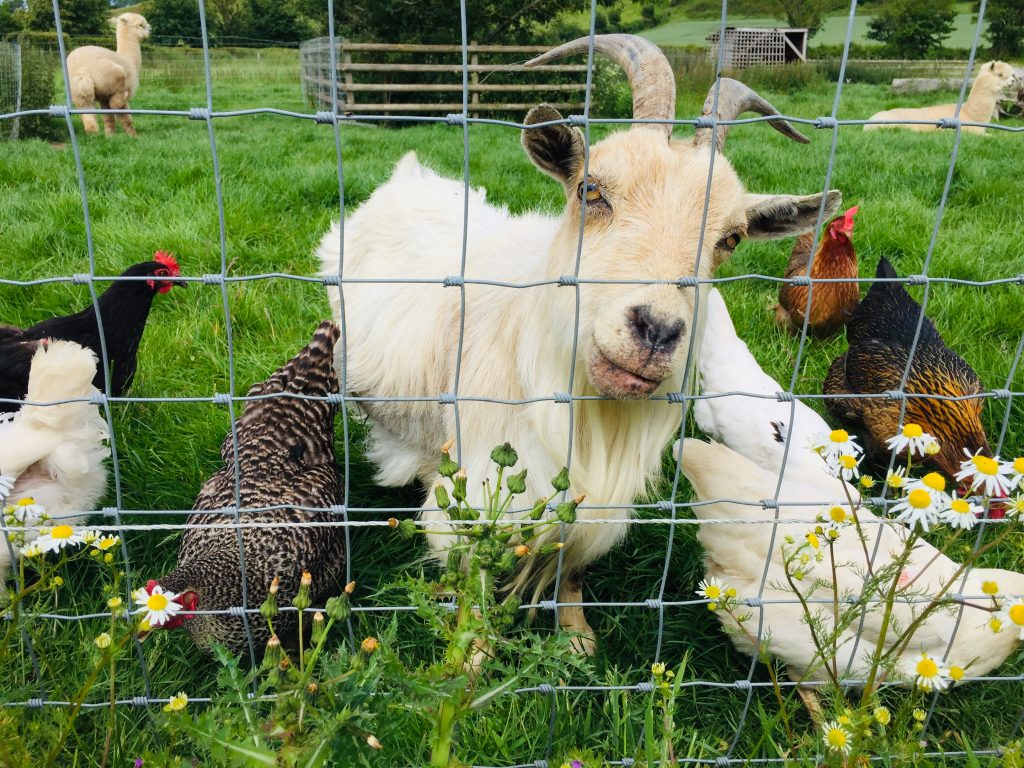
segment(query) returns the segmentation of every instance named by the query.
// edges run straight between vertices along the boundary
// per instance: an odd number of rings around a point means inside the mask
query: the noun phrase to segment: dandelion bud
[[[347,583],[344,589],[345,594],[349,595],[353,594],[356,587],[356,583],[354,580]]]
[[[563,546],[561,542],[555,543],[547,543],[538,548],[537,553],[543,556],[548,556],[557,553]]]
[[[530,553],[530,548],[522,543],[514,548],[514,554],[518,557],[524,557]]]
[[[547,499],[542,498],[535,502],[535,503],[529,514],[530,519],[535,520],[539,520],[546,508],[547,503]]]
[[[265,619],[270,620],[276,617],[278,613],[277,593],[279,589],[279,577],[275,576],[270,585],[267,597],[260,607],[260,613]]]
[[[283,653],[279,639],[275,633],[269,639],[266,645],[264,657],[264,667],[271,668],[278,665],[282,659]]]
[[[399,526],[399,522],[397,518],[392,517],[387,519],[387,525],[393,529],[397,528]]]
[[[567,502],[560,503],[556,508],[555,514],[559,521],[569,524],[575,522],[576,518],[576,509],[585,497],[581,495]]]
[[[442,510],[447,508],[450,503],[450,499],[446,489],[443,485],[439,484],[434,487],[435,499],[438,505]]]
[[[316,611],[313,617],[311,638],[313,643],[320,643],[325,635],[326,628],[326,624],[324,616],[320,611]]]
[[[316,682],[310,682],[307,687],[307,692],[311,695],[315,695],[318,690],[318,686]]]
[[[927,443],[924,448],[924,454],[927,456],[933,456],[939,453],[941,449],[938,440],[932,440]]]
[[[301,578],[299,590],[292,602],[293,605],[301,612],[311,605],[310,589],[312,581],[311,573],[304,571]]]
[[[466,499],[467,479],[467,473],[463,467],[455,473],[453,479],[453,490],[452,494],[456,501],[462,502]]]
[[[556,477],[552,479],[552,485],[556,491],[561,492],[568,490],[569,486],[569,476],[567,467],[563,467]]]
[[[95,638],[94,642],[96,646],[100,649],[106,649],[111,645],[112,639],[109,633],[103,632]]]
[[[372,734],[367,736],[366,742],[369,746],[374,749],[378,750],[383,748],[383,746],[379,740]]]
[[[325,609],[329,618],[336,621],[346,621],[351,614],[351,608],[347,592],[341,595],[329,598],[326,602]]]
[[[379,642],[374,636],[368,636],[361,641],[361,650],[367,654],[373,654],[379,647]]]
[[[511,467],[518,461],[518,457],[517,453],[507,441],[506,443],[493,449],[490,455],[492,461],[501,467]]]
[[[103,555],[103,560],[105,564],[109,564],[113,563],[114,559],[113,554],[108,552]]]
[[[455,443],[455,439],[450,439],[441,447],[442,459],[439,468],[439,472],[442,476],[451,478],[457,472],[459,468],[457,463],[451,459],[450,452]]]
[[[414,520],[410,518],[406,518],[401,521],[398,526],[399,535],[404,539],[410,539],[416,534],[416,525]]]
[[[664,663],[659,663],[652,664],[651,671],[654,676],[659,677],[665,674],[666,668]]]
[[[527,470],[523,469],[520,473],[508,476],[506,483],[506,486],[510,493],[515,494],[520,494],[525,492],[526,488],[526,482]]]
[[[873,715],[874,719],[881,725],[886,726],[891,722],[891,713],[889,709],[883,706],[875,708]]]

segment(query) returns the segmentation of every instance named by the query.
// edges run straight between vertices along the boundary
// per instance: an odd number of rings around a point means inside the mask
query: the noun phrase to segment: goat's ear
[[[813,229],[817,219],[822,200],[822,194],[806,196],[774,195],[757,195],[749,194],[745,197],[747,226],[746,236],[751,239],[772,239],[790,237]],[[827,222],[835,215],[842,203],[842,194],[837,190],[832,190],[827,193],[823,222]]]
[[[540,128],[524,129],[522,135],[522,143],[529,157],[538,168],[564,184],[577,176],[583,164],[585,147],[584,138],[579,129],[562,124],[557,124]],[[531,125],[561,120],[562,116],[556,109],[546,104],[531,108],[524,121],[526,125]]]

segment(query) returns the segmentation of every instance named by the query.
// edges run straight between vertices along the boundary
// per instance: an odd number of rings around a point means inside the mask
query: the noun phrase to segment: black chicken
[[[136,369],[138,348],[155,294],[169,292],[173,286],[185,286],[183,281],[166,279],[180,276],[179,266],[171,254],[157,251],[153,260],[134,265],[121,274],[125,277],[148,277],[152,279],[115,282],[97,298],[106,343],[107,359],[112,371],[111,393],[116,396],[123,395],[131,383]],[[95,309],[91,304],[77,314],[52,318],[25,329],[0,325],[0,397],[20,401],[27,391],[29,370],[38,341],[49,338],[73,341],[92,350],[100,361],[93,385],[105,392],[106,372],[104,368]],[[14,412],[20,409],[20,403],[0,404],[0,411]]]
[[[333,322],[322,322],[308,345],[266,381],[251,387],[248,397],[287,393],[283,396],[248,401],[243,415],[236,423],[240,501],[243,508],[289,505],[325,509],[340,502],[340,483],[335,459],[333,422],[337,406],[322,399],[302,399],[287,396],[293,394],[323,398],[339,389],[333,365],[334,346],[341,333]],[[288,606],[297,593],[304,570],[313,574],[312,595],[314,602],[333,590],[344,575],[344,537],[340,527],[284,527],[286,523],[326,522],[336,520],[330,512],[309,512],[291,507],[239,515],[242,523],[266,523],[281,527],[241,527],[249,608],[258,608],[266,598],[272,578],[279,577],[279,605]],[[151,593],[155,584],[178,595],[177,602],[185,609],[162,627],[184,626],[198,646],[208,651],[212,642],[220,642],[237,654],[249,649],[243,618],[225,614],[193,614],[189,611],[220,611],[242,606],[242,577],[237,530],[189,528],[183,534],[176,568],[147,588]],[[230,431],[220,447],[225,465],[206,481],[193,507],[197,510],[219,510],[236,503],[233,441]],[[297,629],[296,611],[283,611],[274,621],[274,630],[284,645],[293,645]],[[253,613],[247,616],[257,654],[261,655],[270,633],[261,614]],[[190,516],[187,524],[197,526],[234,521],[230,514],[199,514]]]
[[[828,395],[873,394],[879,397],[825,399],[828,410],[837,418],[865,426],[869,434],[863,436],[873,452],[888,454],[884,440],[896,435],[899,429],[900,401],[886,397],[885,393],[899,389],[922,309],[898,282],[875,282],[847,323],[848,351],[833,361],[822,390]],[[907,394],[927,394],[966,398],[961,400],[941,400],[930,398],[907,398],[903,424],[915,423],[939,441],[940,452],[931,458],[946,474],[955,475],[965,457],[963,452],[991,454],[981,420],[983,399],[966,397],[982,392],[982,383],[971,366],[945,344],[932,322],[925,316],[905,388]],[[890,263],[882,257],[876,271],[876,278],[898,278]]]

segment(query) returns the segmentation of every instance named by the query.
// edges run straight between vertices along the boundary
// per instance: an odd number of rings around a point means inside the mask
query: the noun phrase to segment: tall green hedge
[[[7,37],[18,42],[21,48],[22,75],[21,110],[45,109],[55,103],[60,60],[56,34],[43,32],[23,32]],[[44,114],[20,117],[19,138],[29,138],[57,139],[67,136],[66,123]],[[63,104],[64,98],[56,99]],[[65,45],[68,42],[65,34]]]

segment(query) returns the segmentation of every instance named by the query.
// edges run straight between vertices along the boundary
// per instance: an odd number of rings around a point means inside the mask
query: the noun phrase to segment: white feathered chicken
[[[786,663],[794,680],[827,680],[800,605],[786,583],[782,549],[787,535],[801,543],[821,515],[827,515],[830,505],[790,506],[783,502],[824,501],[844,498],[840,482],[823,471],[785,482],[779,496],[779,519],[802,521],[778,525],[771,551],[773,524],[701,524],[698,536],[704,548],[707,577],[716,577],[736,589],[739,598],[758,597],[766,560],[771,559],[763,593],[763,638],[768,638],[768,651]],[[966,606],[954,638],[958,609],[933,611],[896,660],[895,668],[903,679],[913,680],[922,652],[966,670],[968,676],[982,676],[999,665],[1017,646],[1020,634],[1017,627],[1007,627],[997,634],[987,625],[992,614],[980,608]],[[682,469],[700,500],[729,499],[757,502],[774,497],[779,470],[761,467],[724,445],[688,439],[683,446]],[[924,541],[919,541],[898,580],[915,598],[936,596],[961,566]],[[858,641],[858,621],[841,633],[836,663],[847,678],[864,680],[881,630],[882,607],[879,603],[866,614]],[[867,566],[864,548],[854,529],[846,528],[834,544],[840,597],[860,595]],[[883,537],[874,560],[874,571],[882,570],[903,548],[909,531],[901,525],[883,521],[863,508],[858,514],[867,538],[867,552],[874,552],[877,537]],[[996,581],[1001,595],[1016,597],[1024,596],[1024,575],[1005,570],[972,569],[962,587],[960,577],[946,594],[961,593],[971,602],[992,604],[982,592],[982,581]],[[765,520],[767,514],[761,506],[719,502],[693,508],[698,518],[742,521]],[[812,595],[830,602],[815,604],[827,633],[832,631],[831,565],[827,560],[816,565],[801,585],[809,589],[817,578],[823,582]],[[758,648],[725,612],[717,613],[736,646],[752,656]],[[923,605],[897,601],[894,612],[895,626],[906,628]],[[756,633],[759,617],[756,609],[744,629]],[[895,641],[900,632],[889,630],[887,643]]]
[[[706,318],[699,367],[703,395],[735,391],[772,396],[768,398],[729,395],[694,401],[694,415],[698,426],[708,436],[727,445],[763,468],[781,468],[786,437],[792,441],[786,464],[788,478],[796,478],[806,471],[817,472],[824,467],[823,461],[809,446],[814,439],[832,429],[817,412],[800,401],[781,402],[774,397],[784,388],[762,369],[745,344],[737,335],[726,305],[719,291],[713,288],[707,297]]]
[[[16,479],[8,498],[13,503],[25,498],[32,498],[55,523],[74,524],[83,521],[85,513],[93,510],[105,492],[107,472],[104,460],[109,454],[107,426],[94,403],[80,401],[55,405],[25,405],[11,418],[0,422],[0,474]],[[32,358],[26,400],[41,403],[88,397],[98,391],[92,384],[97,368],[95,353],[73,342],[52,340],[40,343]],[[10,546],[0,536],[0,581],[4,578],[10,565]],[[26,543],[36,538],[35,532],[27,532]],[[23,522],[31,526],[39,521],[30,517]]]

